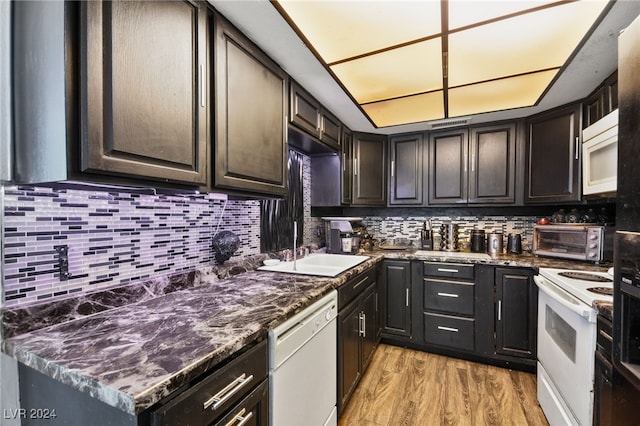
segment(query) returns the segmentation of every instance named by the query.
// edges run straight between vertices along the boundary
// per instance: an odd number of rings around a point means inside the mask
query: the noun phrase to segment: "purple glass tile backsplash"
[[[178,272],[213,262],[211,240],[216,230],[236,232],[242,245],[233,257],[242,257],[260,253],[259,201],[231,201],[211,200],[205,195],[152,195],[123,192],[108,192],[26,186],[6,186],[5,190],[4,207],[4,288],[5,306],[24,306],[56,298],[62,299],[81,292],[88,292],[125,285],[134,281],[162,274]],[[68,246],[69,279],[61,279],[56,246]]]

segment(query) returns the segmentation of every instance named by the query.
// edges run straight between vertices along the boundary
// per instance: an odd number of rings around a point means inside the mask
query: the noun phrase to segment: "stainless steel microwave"
[[[551,224],[549,225],[535,225],[533,231],[533,246],[532,251],[534,255],[596,262],[613,261],[614,228],[606,226],[583,224]]]

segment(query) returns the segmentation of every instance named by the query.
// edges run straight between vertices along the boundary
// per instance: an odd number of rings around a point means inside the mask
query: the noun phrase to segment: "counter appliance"
[[[592,307],[594,300],[613,301],[613,277],[606,272],[599,272],[557,269],[551,268],[540,268],[534,279],[539,289],[538,310],[538,332],[537,336],[538,350],[537,396],[544,413],[551,425],[568,425],[579,424],[584,426],[592,424],[594,396],[594,357],[596,345],[596,327],[597,311]]]
[[[595,262],[596,263],[613,260],[613,247],[614,233],[612,228],[604,225],[569,224],[552,224],[548,225],[534,225],[533,232],[533,247],[532,251],[534,255]]]
[[[269,424],[287,426],[301,425],[330,426],[337,425],[337,291],[333,290],[324,297],[269,332],[270,420]]]

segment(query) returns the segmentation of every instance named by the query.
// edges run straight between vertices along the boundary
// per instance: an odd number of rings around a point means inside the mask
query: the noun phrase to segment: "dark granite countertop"
[[[455,255],[420,256],[414,250],[366,252],[370,259],[335,278],[329,278],[258,271],[251,271],[221,279],[213,273],[200,275],[197,285],[81,317],[12,337],[3,341],[3,351],[24,364],[124,411],[133,414],[140,413],[177,389],[218,364],[243,347],[266,337],[268,330],[305,308],[333,288],[337,288],[353,276],[371,267],[383,259],[399,259],[490,264],[494,265],[537,268],[542,266],[574,269],[597,270],[607,266],[540,258],[528,254],[499,256],[488,260],[469,259]]]
[[[3,351],[25,365],[128,413],[138,414],[247,345],[266,337],[268,330],[301,310],[328,292],[377,263],[383,257],[373,254],[370,259],[334,278],[327,278],[257,271],[247,272],[228,279],[219,280],[214,276],[203,276],[199,286],[101,312],[6,339],[3,343]]]
[[[595,303],[594,301],[594,306],[598,313],[598,315],[600,315],[606,319],[611,322],[613,322],[613,304],[610,302],[600,301],[596,301]]]
[[[503,254],[486,259],[469,258],[465,257],[465,252],[459,252],[452,253],[444,252],[434,252],[433,255],[421,255],[420,250],[412,249],[404,250],[378,250],[362,253],[370,255],[373,254],[380,255],[388,259],[401,259],[434,261],[458,263],[470,263],[485,264],[499,266],[522,267],[537,269],[541,267],[578,270],[591,271],[605,271],[613,265],[608,263],[596,264],[589,262],[584,262],[542,257],[535,256],[529,253],[517,254]],[[473,257],[476,253],[468,253]]]

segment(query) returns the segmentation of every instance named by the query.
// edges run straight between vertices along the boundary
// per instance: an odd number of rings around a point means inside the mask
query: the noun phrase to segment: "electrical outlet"
[[[69,266],[68,245],[60,245],[55,247],[55,249],[58,254],[58,266],[60,274],[60,281],[66,281],[70,276],[69,270]]]

